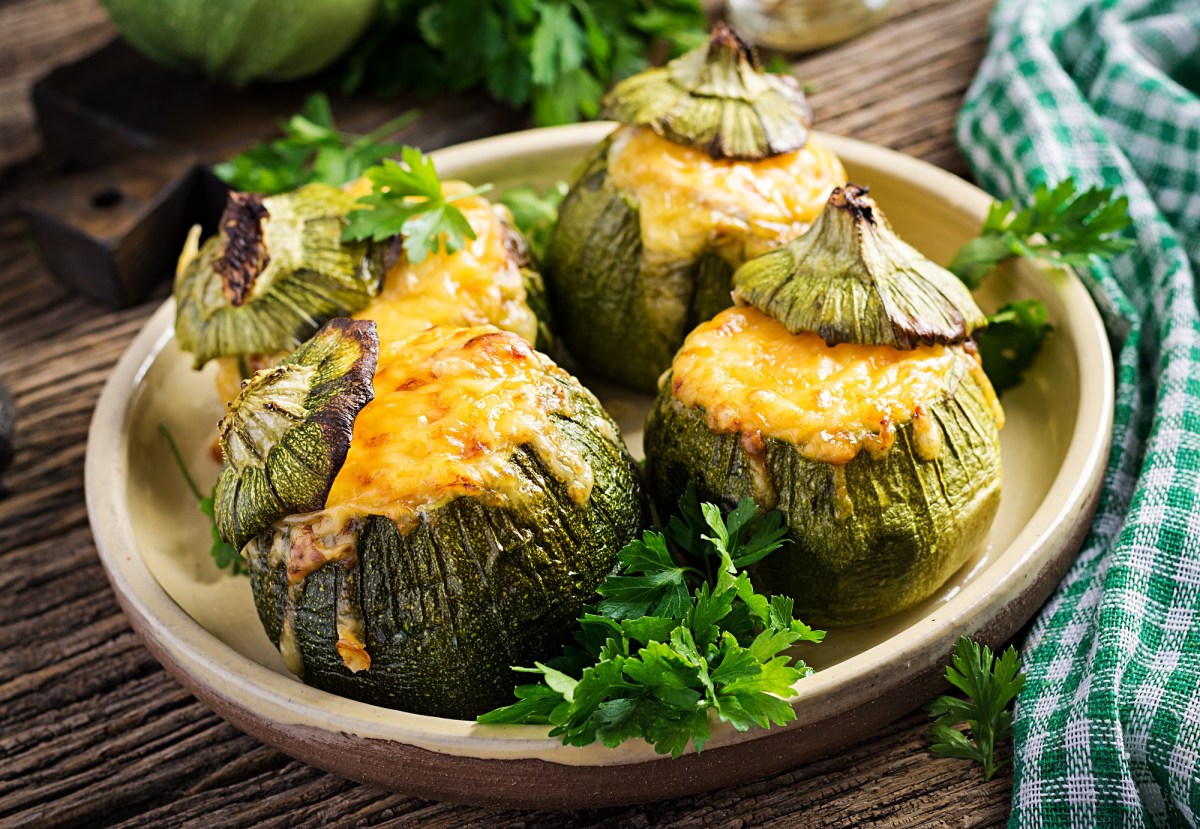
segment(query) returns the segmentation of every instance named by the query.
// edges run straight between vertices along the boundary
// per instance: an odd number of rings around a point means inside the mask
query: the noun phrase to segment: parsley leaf
[[[165,423],[159,423],[159,429],[167,443],[171,453],[189,489],[197,499],[199,510],[210,519],[211,547],[210,552],[218,568],[227,569],[234,575],[248,574],[247,564],[240,554],[237,548],[221,539],[216,526],[214,509],[215,485],[209,496],[203,495],[188,470],[173,435]]]
[[[725,517],[714,504],[700,504],[690,487],[669,525],[671,538],[685,542],[690,553],[713,560],[715,577],[693,588],[687,579],[700,571],[674,563],[663,532],[648,531],[620,551],[621,569],[600,587],[599,613],[584,612],[574,645],[566,649],[563,658],[519,670],[539,675],[541,681],[515,688],[516,703],[479,716],[480,723],[546,723],[568,746],[600,742],[614,747],[627,739],[642,738],[654,745],[658,753],[679,756],[691,745],[699,752],[711,737],[710,714],[739,730],[785,724],[796,717],[787,699],[794,683],[812,671],[781,652],[800,641],[820,642],[825,635],[794,619],[792,599],[759,595],[739,567],[761,558],[783,545],[779,515],[758,518],[753,502],[747,498]]]
[[[227,569],[234,575],[249,574],[249,567],[237,548],[222,539],[217,529],[215,514],[215,483],[211,494],[200,499],[198,505],[201,512],[210,519],[210,529],[211,543],[210,552],[218,568]]]
[[[990,209],[979,236],[962,247],[947,268],[974,291],[997,264],[1019,256],[1036,259],[1059,265],[1087,265],[1096,257],[1108,257],[1127,249],[1133,244],[1132,240],[1115,236],[1131,224],[1127,197],[1113,198],[1113,188],[1092,188],[1079,193],[1073,178],[1067,178],[1052,189],[1045,184],[1038,185],[1031,204],[1014,213],[1012,200],[995,202]]]
[[[596,591],[604,598],[597,607],[600,613],[616,620],[631,619],[648,616],[675,618],[681,615],[689,600],[689,591],[686,575],[688,568],[677,566],[668,551],[665,538],[661,533],[646,530],[641,539],[632,541],[619,552],[621,575],[610,576]],[[635,576],[629,573],[641,573],[645,575]]]
[[[997,265],[1016,257],[1026,257],[1060,265],[1086,265],[1128,249],[1134,241],[1116,236],[1132,224],[1126,196],[1113,199],[1113,188],[1091,188],[1080,193],[1072,177],[1052,187],[1040,184],[1033,195],[1032,203],[1013,214],[1013,200],[996,201],[990,207],[979,236],[962,246],[948,267],[970,290],[975,290]],[[1048,322],[1046,309],[1042,301],[1029,299],[1007,304],[988,317],[989,326],[980,333],[979,346],[986,373],[998,392],[1019,384],[1026,369],[1033,363],[1052,327]]]
[[[938,756],[971,759],[983,764],[985,780],[990,780],[1003,764],[995,764],[994,751],[996,743],[1011,737],[1012,716],[1007,707],[1025,686],[1025,676],[1020,671],[1019,658],[1014,648],[1009,646],[997,660],[990,648],[963,636],[956,645],[951,664],[946,670],[946,680],[968,696],[966,700],[944,695],[927,704],[926,711],[935,719],[930,731],[934,742],[930,750]],[[971,733],[970,738],[953,726],[966,721]]]
[[[648,52],[678,54],[705,41],[708,22],[698,0],[605,0],[601,3],[578,0],[465,0],[435,4],[406,0],[385,0],[382,17],[361,42],[349,51],[339,70],[346,92],[366,85],[379,95],[414,90],[430,95],[482,87],[494,98],[517,108],[531,103],[535,124],[543,126],[596,116],[604,90],[617,81],[646,67]]]
[[[357,178],[371,165],[401,151],[401,145],[383,141],[415,120],[419,114],[414,111],[405,113],[363,136],[337,131],[328,99],[323,93],[315,93],[306,99],[301,112],[293,116],[282,125],[284,137],[268,142],[259,142],[250,149],[214,166],[215,174],[235,189],[271,195],[294,189],[308,183],[317,182],[338,186]]]
[[[709,529],[693,482],[689,482],[685,492],[678,501],[676,514],[671,516],[668,521],[668,530],[671,542],[687,554],[698,557],[703,556],[704,548],[703,536]]]
[[[488,191],[490,184],[445,196],[432,160],[413,147],[406,146],[401,149],[401,162],[386,158],[382,164],[368,169],[365,174],[372,184],[372,192],[357,201],[363,206],[348,213],[343,238],[348,241],[374,240],[381,241],[401,234],[404,238],[404,248],[410,262],[421,262],[428,253],[435,253],[443,246],[448,254],[462,249],[466,239],[475,239],[476,235],[466,218],[453,202]]]
[[[1053,328],[1048,321],[1045,305],[1040,300],[1023,300],[1004,305],[988,317],[988,326],[979,335],[979,350],[984,369],[996,391],[1000,392],[1020,384],[1024,372],[1034,361],[1046,336]]]
[[[541,5],[538,10],[539,23],[533,32],[530,51],[531,79],[534,85],[546,85],[552,83],[559,76],[571,73],[583,65],[586,55],[586,37],[583,29],[572,13],[572,8],[567,4]]]
[[[515,188],[506,192],[500,200],[512,213],[514,223],[526,238],[535,261],[541,261],[557,220],[559,208],[569,189],[566,181],[559,181],[540,195],[534,187]]]

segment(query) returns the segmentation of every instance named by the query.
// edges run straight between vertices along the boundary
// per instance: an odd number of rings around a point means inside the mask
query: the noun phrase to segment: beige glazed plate
[[[209,372],[194,373],[173,340],[174,305],[168,301],[154,314],[120,360],[97,405],[87,447],[86,486],[92,530],[112,587],[127,616],[156,658],[185,686],[234,725],[304,761],[347,777],[413,795],[470,803],[544,808],[617,805],[696,793],[788,768],[862,738],[936,693],[950,649],[962,633],[996,644],[1009,638],[1043,603],[1076,553],[1091,521],[1106,461],[1112,417],[1113,375],[1107,339],[1089,295],[1073,275],[1021,263],[989,281],[978,298],[986,311],[1013,298],[1037,297],[1046,303],[1056,331],[1024,384],[1003,397],[1009,420],[1001,435],[1005,483],[1002,507],[984,547],[937,595],[915,609],[880,622],[830,632],[824,645],[806,646],[802,655],[818,672],[798,683],[792,701],[797,717],[788,727],[739,733],[719,725],[705,751],[670,761],[639,741],[614,749],[565,747],[539,726],[488,726],[398,712],[338,697],[302,684],[287,673],[258,622],[247,579],[220,573],[209,557],[209,529],[171,459],[156,425],[168,423],[204,485],[218,472],[207,448],[222,409]],[[924,162],[853,140],[823,135],[858,184],[867,184],[901,236],[938,262],[944,262],[979,229],[991,199],[973,186]],[[569,175],[573,167],[613,126],[595,123],[512,134],[453,147],[434,154],[441,175],[508,187],[529,183],[542,186]],[[593,388],[620,423],[635,455],[641,454],[641,425],[651,399],[597,384]]]

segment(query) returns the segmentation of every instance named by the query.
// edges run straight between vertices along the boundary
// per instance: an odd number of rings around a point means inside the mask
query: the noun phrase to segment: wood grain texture
[[[55,64],[76,59],[113,37],[115,31],[97,0],[10,0],[0,4],[0,105],[0,169],[34,154],[39,146],[28,90],[35,80]]]
[[[158,301],[114,314],[69,293],[45,276],[14,212],[17,199],[43,175],[35,163],[0,174],[9,184],[0,190],[0,379],[10,386],[19,407],[17,456],[6,480],[12,494],[0,501],[0,654],[0,825],[18,827],[325,826],[516,827],[1000,827],[1006,822],[1011,778],[1003,773],[986,785],[977,767],[965,761],[933,758],[927,751],[925,715],[912,713],[849,750],[774,777],[692,798],[621,809],[549,813],[483,810],[395,795],[346,781],[292,760],[224,723],[170,679],[133,635],[108,588],[88,531],[82,486],[83,457],[90,413],[110,369]],[[961,175],[967,171],[952,136],[955,113],[983,51],[990,0],[910,0],[880,29],[797,62],[798,74],[812,84],[818,127],[915,154]],[[104,41],[112,33],[95,0],[19,0],[0,7],[0,168],[36,148],[24,96],[29,82],[54,64]],[[440,126],[439,144],[455,138],[455,123]]]

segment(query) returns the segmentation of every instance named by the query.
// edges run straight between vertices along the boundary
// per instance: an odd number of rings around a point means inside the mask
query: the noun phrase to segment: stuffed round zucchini
[[[225,461],[215,493],[217,527],[223,539],[242,549],[249,563],[254,598],[264,627],[291,671],[313,685],[350,698],[423,714],[467,719],[510,700],[515,678],[509,666],[545,659],[561,649],[581,608],[616,565],[618,551],[643,527],[644,499],[637,470],[613,423],[590,393],[520,337],[489,325],[469,328],[435,327],[379,347],[374,322],[336,319],[278,365],[257,373],[243,388],[219,427]]]
[[[764,73],[754,50],[723,24],[718,24],[708,45],[619,83],[606,98],[605,115],[624,123],[592,152],[564,201],[543,263],[557,321],[571,355],[590,372],[651,392],[690,328],[730,305],[731,274],[741,263],[802,233],[816,217],[833,187],[846,180],[841,162],[810,133],[811,112],[795,77]]]
[[[176,335],[181,348],[193,354],[197,369],[213,358],[220,358],[219,386],[224,400],[232,399],[250,367],[261,367],[296,348],[330,318],[350,315],[378,321],[380,339],[385,343],[433,325],[492,325],[516,333],[545,350],[550,344],[548,303],[540,275],[531,268],[527,247],[506,208],[476,195],[455,201],[476,236],[455,254],[441,250],[411,263],[397,244],[342,241],[346,213],[355,208],[361,185],[344,190],[314,183],[292,192],[268,197],[232,192],[217,235],[198,248],[195,234],[182,256],[174,290],[177,304]],[[463,182],[444,181],[443,191],[451,195],[469,189]]]
[[[969,335],[986,321],[961,282],[897,238],[865,191],[849,186],[834,191],[825,210],[808,234],[743,266],[735,275],[735,296],[740,304],[692,331],[665,376],[647,425],[645,440],[650,492],[660,508],[672,505],[693,479],[701,498],[730,504],[751,496],[761,508],[782,510],[792,543],[759,565],[753,577],[765,591],[791,594],[800,613],[829,625],[862,622],[895,613],[927,597],[964,563],[983,539],[999,507],[1001,476],[999,438],[1004,416]]]

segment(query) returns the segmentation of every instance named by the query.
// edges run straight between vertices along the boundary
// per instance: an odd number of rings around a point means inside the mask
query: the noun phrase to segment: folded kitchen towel
[[[1094,525],[1068,575],[1037,619],[1021,651],[1029,681],[1015,713],[1013,827],[1196,826],[1200,815],[1200,334],[1195,296],[1200,261],[1200,0],[1000,0],[992,16],[990,46],[961,111],[957,137],[981,184],[995,195],[1028,199],[1037,184],[1074,176],[1081,185],[1114,185],[1129,198],[1137,247],[1111,262],[1080,271],[1104,318],[1117,361],[1118,386],[1112,452]]]

